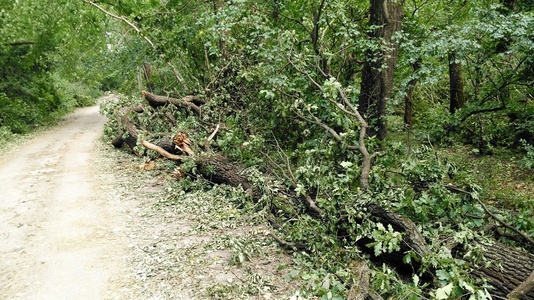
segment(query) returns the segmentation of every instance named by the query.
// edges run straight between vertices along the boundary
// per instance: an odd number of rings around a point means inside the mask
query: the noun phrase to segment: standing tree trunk
[[[465,105],[464,84],[462,75],[461,62],[456,60],[456,55],[454,52],[450,52],[448,56],[449,64],[450,93],[450,113],[452,114]]]
[[[220,34],[219,43],[219,49],[221,57],[224,58],[227,56],[225,36],[229,33],[225,30],[221,30]],[[223,0],[214,0],[213,4],[214,14],[217,14],[219,11],[225,7],[225,1]]]
[[[146,82],[146,88],[152,93],[154,93],[154,84],[152,80],[152,67],[150,64],[146,63],[144,63],[143,66],[143,72],[144,78]]]
[[[404,122],[405,126],[409,128],[413,125],[413,94],[418,80],[417,76],[414,76],[408,83],[408,89],[405,97],[405,101]],[[414,70],[414,74],[421,68],[421,64],[420,60],[418,60],[412,64],[413,70]]]
[[[368,136],[376,135],[381,140],[385,139],[387,134],[386,113],[386,99],[392,96],[393,78],[397,57],[398,47],[395,41],[393,41],[393,35],[400,30],[403,17],[403,1],[385,0],[371,0],[370,17],[370,26],[374,28],[370,34],[370,38],[380,45],[378,50],[374,51],[368,51],[362,74],[361,93],[359,99],[359,112],[372,123],[368,130]]]

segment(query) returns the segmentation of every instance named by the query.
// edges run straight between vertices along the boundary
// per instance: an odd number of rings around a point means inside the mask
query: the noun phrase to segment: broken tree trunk
[[[206,102],[201,99],[195,96],[186,96],[180,99],[171,97],[157,95],[143,90],[142,93],[143,97],[149,102],[150,106],[154,107],[154,108],[162,106],[169,104],[172,104],[176,106],[190,109],[196,113],[197,115],[201,115],[201,106]]]
[[[144,108],[141,105],[133,107],[124,107],[115,112],[115,115],[117,115],[118,128],[118,132],[116,138],[112,141],[112,145],[117,148],[120,148],[125,143],[133,150],[137,143],[138,130],[133,122],[129,119],[129,113],[132,112],[140,113],[144,112]]]
[[[500,262],[501,266],[492,265],[492,267],[476,268],[474,274],[486,279],[494,288],[490,292],[496,299],[505,298],[507,294],[527,279],[534,268],[534,256],[500,244],[486,246],[487,251],[484,256],[489,260]],[[408,251],[413,251],[419,259],[430,252],[423,237],[418,231],[415,223],[408,218],[398,213],[393,212],[381,206],[373,205],[368,207],[371,217],[384,224],[391,224],[394,229],[403,234],[403,242],[401,246],[401,251],[383,254],[379,257],[402,272],[411,272],[419,267],[415,265],[404,265],[401,258]],[[232,161],[220,154],[212,154],[210,155],[198,155],[193,157],[199,173],[205,178],[214,183],[221,184],[226,184],[236,187],[241,186],[256,202],[261,196],[261,192],[246,176],[244,166]],[[534,292],[532,291],[521,299],[534,299]],[[458,254],[460,259],[462,254]]]
[[[372,216],[384,224],[391,224],[394,230],[403,233],[403,242],[408,250],[414,251],[418,258],[422,258],[425,255],[431,253],[423,237],[417,228],[415,223],[407,217],[401,214],[390,211],[383,207],[378,205],[370,205],[369,210]]]
[[[507,299],[507,295],[519,286],[525,282],[528,288],[528,279],[534,270],[534,255],[531,253],[525,253],[499,243],[495,243],[491,245],[484,245],[485,249],[484,258],[492,263],[488,266],[483,266],[474,270],[474,275],[485,279],[495,288],[489,291],[495,299]],[[534,300],[534,290],[524,290],[525,292],[519,299],[530,300]]]
[[[127,144],[129,148],[133,151],[137,145],[138,138],[139,132],[136,125],[130,118],[129,115],[131,112],[140,113],[144,112],[146,110],[141,106],[136,106],[134,107],[124,107],[115,112],[117,116],[118,125],[118,129],[117,136],[113,139],[111,143],[115,148],[119,148],[123,146],[123,144]],[[161,139],[154,144],[154,145],[173,155],[180,154],[179,149],[178,150],[170,139]]]
[[[485,245],[486,251],[483,256],[489,261],[499,263],[484,267],[474,267],[473,275],[486,279],[493,287],[489,293],[496,299],[506,299],[506,296],[523,283],[529,287],[527,279],[534,269],[534,255],[516,250],[501,244]],[[367,208],[373,219],[384,224],[391,224],[394,229],[403,234],[403,240],[400,251],[382,254],[379,260],[386,261],[400,272],[410,273],[419,267],[416,262],[409,265],[404,264],[402,258],[408,251],[413,251],[419,259],[431,252],[424,239],[417,229],[416,224],[407,217],[378,205],[371,205]],[[197,170],[203,177],[216,184],[226,184],[236,187],[241,187],[256,201],[261,197],[262,191],[247,178],[245,171],[245,166],[232,161],[220,154],[212,154],[208,155],[196,155],[192,157],[197,166]],[[168,154],[162,148],[147,142],[143,142],[144,147],[157,151],[168,159],[181,160],[181,156]],[[518,299],[534,300],[534,291],[525,290],[525,295]],[[456,256],[461,259],[464,254],[456,250]],[[362,247],[365,248],[368,241],[363,241]]]
[[[203,177],[214,183],[221,183],[236,187],[240,186],[251,196],[254,201],[258,200],[261,196],[261,191],[250,182],[245,173],[245,166],[230,160],[224,156],[219,154],[213,154],[211,155],[200,155],[195,157],[194,160],[197,165],[197,170],[201,173]]]
[[[474,274],[484,278],[496,288],[490,292],[497,298],[503,298],[518,286],[527,280],[534,267],[534,261],[533,256],[501,245],[497,244],[487,247],[486,257],[491,260],[499,261],[502,267],[477,267]],[[430,253],[429,248],[417,228],[416,224],[408,218],[379,205],[369,205],[368,211],[373,219],[384,224],[389,224],[397,231],[402,233],[403,239],[401,251],[381,254],[380,259],[408,274],[412,273],[418,267],[415,262],[410,265],[403,264],[402,257],[409,251],[413,251],[417,257],[421,258]],[[255,202],[261,198],[263,189],[254,184],[247,176],[245,166],[232,161],[220,154],[206,154],[196,155],[191,152],[191,157],[196,164],[198,172],[205,178],[214,183],[222,183],[237,187],[241,186],[251,197]],[[127,116],[129,112],[143,112],[142,107],[122,108],[119,120],[119,136],[114,140],[114,145],[126,143],[133,149],[137,142],[138,133],[134,123],[129,120]],[[184,107],[188,107],[200,115],[200,107],[191,100],[159,96],[143,91],[143,96],[155,107],[168,104]],[[143,144],[146,148],[154,150],[168,158],[181,161],[182,157],[173,152],[176,146],[168,140],[164,147],[156,143],[152,144],[145,141]],[[321,209],[314,210],[312,206],[313,198],[306,199],[284,194],[284,197],[289,199],[289,205],[296,207],[305,203],[310,211],[319,212],[319,216],[323,217]],[[189,145],[188,138],[180,136],[181,145]],[[534,299],[531,292],[526,294],[523,299]],[[298,213],[305,212],[301,206],[294,210]],[[277,210],[276,203],[271,209]],[[459,252],[458,258],[462,258],[462,254]],[[365,129],[365,124],[361,126]]]

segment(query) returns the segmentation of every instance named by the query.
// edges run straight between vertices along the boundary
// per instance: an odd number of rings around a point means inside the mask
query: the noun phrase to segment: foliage
[[[76,107],[94,104],[97,95],[96,88],[99,77],[95,68],[104,45],[100,43],[102,30],[102,16],[81,10],[81,3],[69,1],[58,1],[51,3],[44,1],[32,1],[30,2],[15,2],[2,4],[0,28],[0,108],[0,127],[15,133],[23,133],[54,120]]]
[[[454,257],[446,245],[452,241],[466,245],[489,238],[482,230],[489,222],[482,204],[495,182],[483,181],[466,163],[506,148],[514,152],[520,145],[528,152],[519,163],[526,168],[532,168],[533,114],[533,9],[526,2],[510,8],[497,1],[405,1],[403,30],[394,37],[400,48],[393,98],[388,99],[387,118],[393,121],[402,118],[404,99],[413,86],[414,124],[405,132],[400,124],[387,140],[379,142],[372,136],[362,140],[371,153],[377,152],[370,174],[370,188],[361,185],[362,155],[358,150],[361,124],[349,107],[359,102],[362,66],[371,51],[390,47],[379,40],[369,38],[369,3],[360,1],[264,0],[201,1],[111,1],[99,4],[131,23],[109,18],[88,3],[62,1],[44,9],[44,3],[7,5],[0,22],[1,33],[6,33],[3,43],[26,36],[39,44],[13,47],[2,44],[0,60],[9,68],[0,87],[0,128],[23,132],[28,123],[41,121],[43,110],[66,110],[88,102],[86,84],[123,91],[124,96],[101,104],[101,110],[110,120],[104,131],[108,139],[116,137],[121,108],[141,104],[140,89],[177,97],[193,94],[207,100],[200,117],[172,106],[146,109],[143,113],[131,113],[128,118],[140,125],[140,138],[156,140],[180,131],[188,132],[192,141],[204,141],[211,132],[210,124],[222,125],[212,147],[250,167],[247,173],[264,194],[259,203],[249,204],[244,194],[226,193],[241,206],[262,212],[280,226],[278,236],[304,248],[292,254],[305,270],[293,275],[307,282],[300,295],[328,299],[345,298],[354,276],[346,266],[353,260],[364,260],[372,266],[371,285],[375,291],[392,298],[456,298],[468,295],[474,299],[486,299],[488,286],[470,275],[470,263]],[[376,260],[380,255],[399,251],[403,235],[394,228],[371,219],[367,207],[377,204],[400,213],[415,221],[433,253],[419,260],[413,252],[402,253],[404,264],[422,266],[407,277]],[[451,115],[449,111],[448,54],[454,53],[463,70],[466,105]],[[19,11],[38,17],[38,9],[59,11],[55,19],[36,22],[47,35],[30,34],[22,28],[12,31]],[[497,207],[506,221],[527,232],[533,232],[527,205],[511,207]],[[275,192],[282,190],[300,197],[311,196],[324,213],[320,218],[306,214],[304,204],[285,203]],[[185,178],[175,190],[169,191],[168,201],[179,209],[185,191],[205,190],[205,185]],[[225,244],[237,254],[231,258],[235,265],[243,265],[256,251],[240,239],[232,239]],[[424,278],[427,270],[434,270],[439,282],[435,286]],[[181,167],[195,176],[195,163],[188,159]],[[77,28],[82,28],[83,39],[70,39]],[[472,260],[480,259],[480,249],[471,248]],[[212,295],[226,293],[226,287],[214,287]],[[272,203],[281,203],[279,211],[269,212]],[[137,154],[154,155],[137,146]],[[141,38],[141,34],[154,42],[154,48]],[[68,11],[76,11],[81,18],[69,17]],[[264,178],[260,173],[269,173],[275,180]],[[475,146],[464,152],[463,143]]]
[[[531,145],[524,140],[520,140],[521,144],[522,144],[524,149],[526,152],[525,156],[519,161],[520,166],[521,166],[527,169],[533,169],[534,167],[534,146]]]

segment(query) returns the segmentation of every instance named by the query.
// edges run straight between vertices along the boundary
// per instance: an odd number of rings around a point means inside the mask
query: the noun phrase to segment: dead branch
[[[181,161],[183,156],[172,154],[168,152],[162,148],[158,146],[147,141],[142,141],[142,144],[145,148],[156,151],[157,152],[163,156],[167,158],[172,160]]]
[[[112,145],[117,148],[120,148],[125,142],[132,150],[136,146],[137,140],[138,131],[134,123],[129,119],[128,114],[131,112],[141,113],[144,112],[144,108],[141,106],[137,106],[133,107],[124,107],[119,109],[113,114],[117,116],[118,128],[118,132],[116,138],[112,141]],[[124,130],[126,130],[126,135],[124,131]]]
[[[526,294],[533,290],[534,290],[534,270],[527,279],[519,285],[513,290],[507,296],[509,300],[519,300],[523,298]]]
[[[157,95],[143,90],[142,93],[143,97],[147,100],[152,107],[157,107],[166,105],[170,103],[178,107],[185,107],[190,109],[194,111],[197,115],[201,115],[201,110],[200,105],[205,104],[205,101],[195,96],[190,95],[181,98],[181,99],[164,96]]]
[[[112,13],[108,11],[101,6],[89,0],[82,0],[86,3],[95,7],[107,15],[111,17],[121,21],[125,23],[137,32],[141,38],[142,37],[153,49],[155,46],[151,40],[147,37],[141,33],[140,29],[134,24],[123,16],[119,16]]]
[[[170,121],[172,126],[175,127],[176,127],[176,123],[177,125],[175,118],[168,112],[165,113],[166,118]]]
[[[206,140],[204,146],[205,151],[209,151],[210,147],[209,145],[212,139],[214,138],[218,131],[220,127],[220,123],[218,123],[215,129],[212,133]]]
[[[305,198],[308,204],[310,209],[315,212],[319,214],[320,215],[322,215],[323,211],[319,208],[316,205],[315,201],[308,195],[306,195]]]
[[[171,62],[167,62],[167,66],[168,64],[170,66],[175,77],[177,82],[181,84],[184,88],[187,88],[184,82],[184,80],[182,76],[180,74],[176,68]],[[176,92],[176,89],[175,90]]]

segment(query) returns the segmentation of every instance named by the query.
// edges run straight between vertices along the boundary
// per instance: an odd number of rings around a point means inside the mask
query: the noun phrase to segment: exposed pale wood
[[[180,161],[183,159],[182,156],[178,155],[172,154],[163,149],[163,148],[151,143],[147,141],[142,141],[142,144],[145,148],[156,151],[157,152],[163,156],[169,159],[173,160]]]
[[[365,300],[369,293],[369,286],[370,274],[371,272],[366,262],[364,261],[352,261],[349,265],[349,271],[353,274],[355,278],[353,283],[348,293],[347,300]]]
[[[212,133],[206,140],[204,146],[205,151],[209,151],[210,147],[209,145],[212,139],[214,138],[218,131],[220,127],[220,123],[218,123],[215,129]]]

